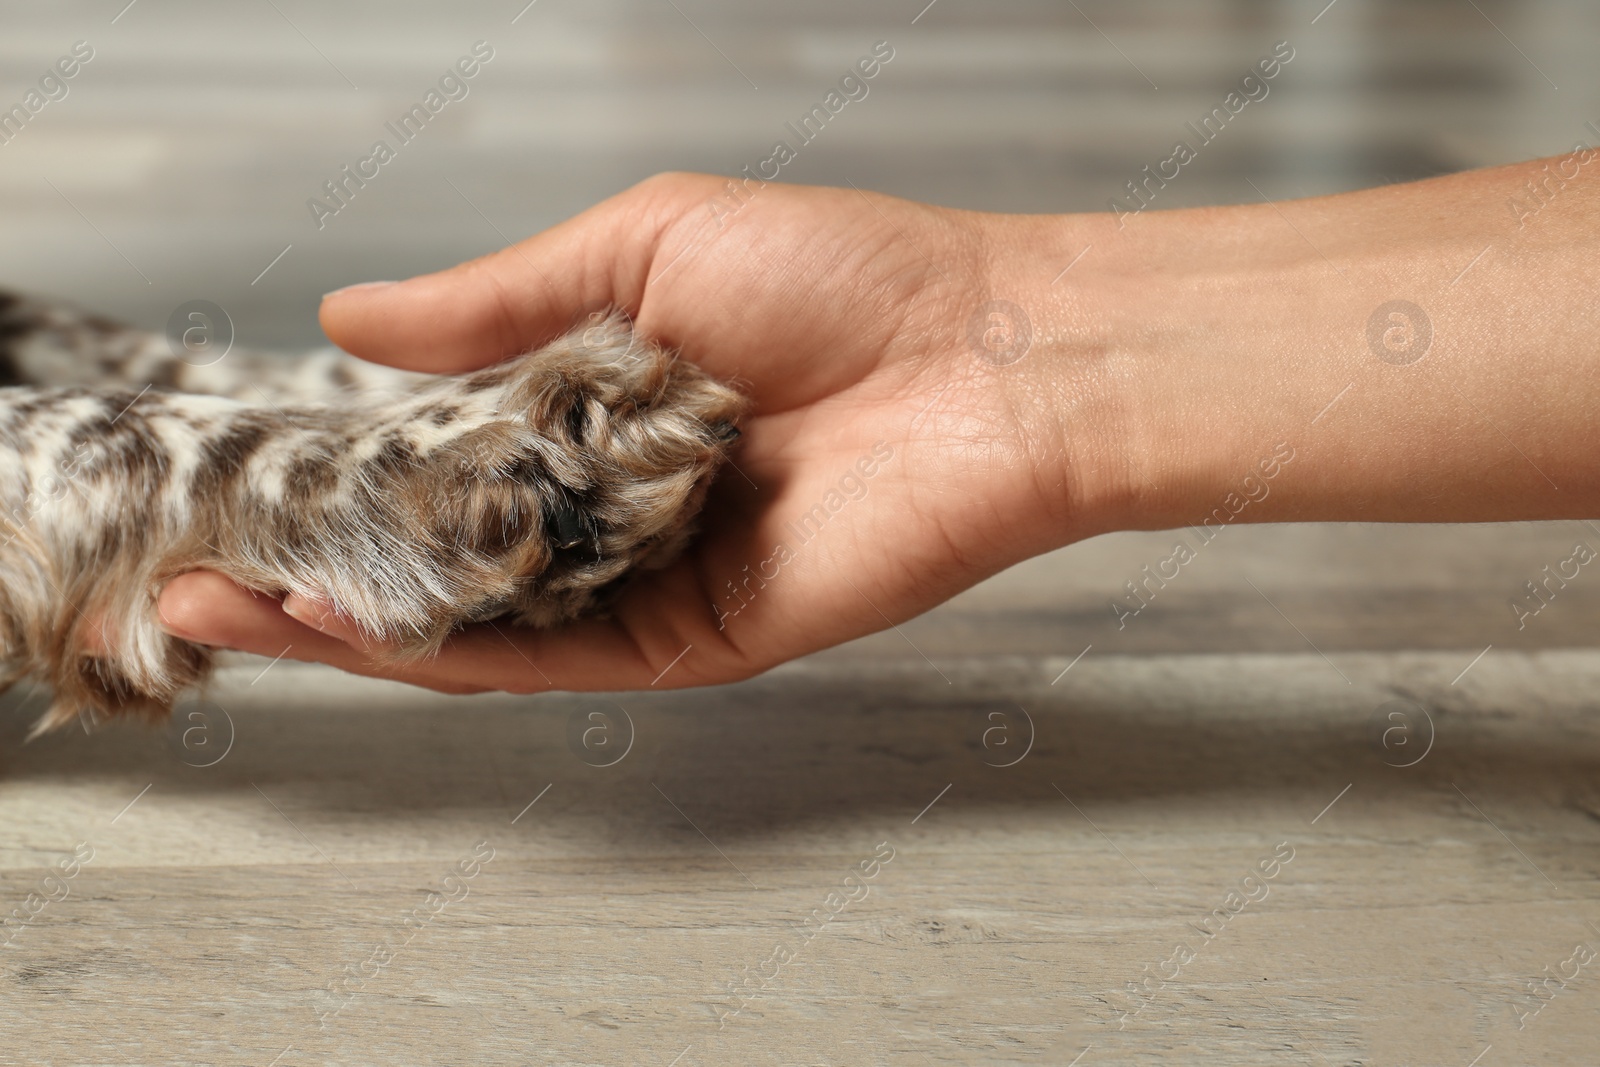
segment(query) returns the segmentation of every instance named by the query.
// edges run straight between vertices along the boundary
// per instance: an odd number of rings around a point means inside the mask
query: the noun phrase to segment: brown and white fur
[[[0,684],[30,675],[51,685],[55,698],[40,727],[54,727],[87,710],[163,717],[180,691],[204,679],[211,665],[208,649],[168,636],[157,625],[156,598],[169,578],[196,567],[216,570],[257,591],[322,598],[403,657],[427,656],[464,623],[498,618],[545,627],[597,610],[631,570],[662,565],[682,549],[744,408],[739,394],[634,333],[621,315],[603,316],[542,349],[458,378],[415,375],[366,364],[331,349],[299,359],[236,350],[211,367],[175,360],[166,340],[52,304],[0,294]]]

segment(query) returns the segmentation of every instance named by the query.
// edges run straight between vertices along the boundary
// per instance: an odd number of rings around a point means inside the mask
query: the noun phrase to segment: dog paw
[[[548,626],[601,610],[629,574],[667,563],[687,543],[710,482],[726,457],[745,403],[737,392],[633,333],[626,321],[615,315],[528,354],[462,377],[427,378],[389,395],[355,391],[318,404],[243,404],[219,398],[167,393],[82,398],[81,391],[44,391],[15,403],[65,413],[84,410],[76,435],[95,442],[70,502],[27,539],[39,572],[65,575],[39,619],[12,625],[25,669],[52,681],[58,698],[52,724],[84,708],[163,715],[179,691],[206,676],[210,652],[162,633],[154,604],[164,582],[183,572],[208,568],[269,596],[294,594],[328,603],[396,661],[428,656],[462,625],[500,618],[521,625]],[[5,557],[0,572],[22,573],[29,561]]]
[[[624,321],[615,317],[522,358],[459,378],[430,381],[398,408],[346,414],[350,458],[333,471],[323,491],[301,495],[282,509],[266,540],[251,528],[220,567],[245,584],[318,597],[352,620],[372,639],[406,658],[428,655],[463,623],[503,617],[522,625],[547,626],[596,611],[629,572],[666,563],[686,544],[710,480],[725,458],[744,404],[737,393],[633,334]],[[273,545],[291,546],[265,572],[236,564],[272,554]]]

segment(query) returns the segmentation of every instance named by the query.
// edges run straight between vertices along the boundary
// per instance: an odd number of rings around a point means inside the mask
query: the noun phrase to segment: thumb
[[[437,373],[459,373],[481,367],[539,346],[577,324],[584,314],[614,305],[636,315],[662,231],[680,212],[684,197],[659,195],[670,182],[652,178],[554,227],[507,248],[446,270],[398,282],[367,283],[325,295],[320,312],[321,327],[335,344],[361,358],[409,370]]]

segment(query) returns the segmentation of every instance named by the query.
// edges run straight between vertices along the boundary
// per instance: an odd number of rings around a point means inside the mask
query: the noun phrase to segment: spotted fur
[[[56,698],[40,727],[56,726],[87,710],[164,717],[178,693],[204,679],[211,665],[208,649],[163,634],[154,607],[163,584],[184,571],[208,567],[265,594],[322,597],[405,660],[429,655],[464,623],[495,619],[543,627],[599,611],[630,571],[664,564],[686,544],[710,480],[723,461],[744,404],[736,392],[633,333],[626,319],[614,314],[528,354],[458,378],[415,375],[366,364],[332,350],[297,359],[239,351],[206,368],[174,359],[165,340],[59,306],[0,294],[0,662],[10,681],[28,674],[50,683]]]

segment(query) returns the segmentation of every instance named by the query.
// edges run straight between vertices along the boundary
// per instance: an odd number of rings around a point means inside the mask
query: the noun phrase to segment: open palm
[[[774,185],[741,187],[703,176],[664,174],[514,247],[436,275],[343,291],[326,299],[321,318],[331,338],[358,356],[415,370],[448,373],[475,368],[541,344],[612,304],[633,315],[637,328],[749,393],[755,406],[733,460],[707,503],[699,540],[671,567],[636,577],[607,617],[540,633],[496,624],[468,628],[427,663],[380,668],[354,627],[319,604],[254,596],[212,573],[174,579],[162,597],[162,616],[174,633],[207,643],[318,661],[446,690],[616,689],[723,683],[911,617],[1010,563],[1077,535],[1061,484],[1063,441],[1033,410],[1036,377],[972,347],[968,324],[993,287],[994,218],[934,208],[854,191]]]

